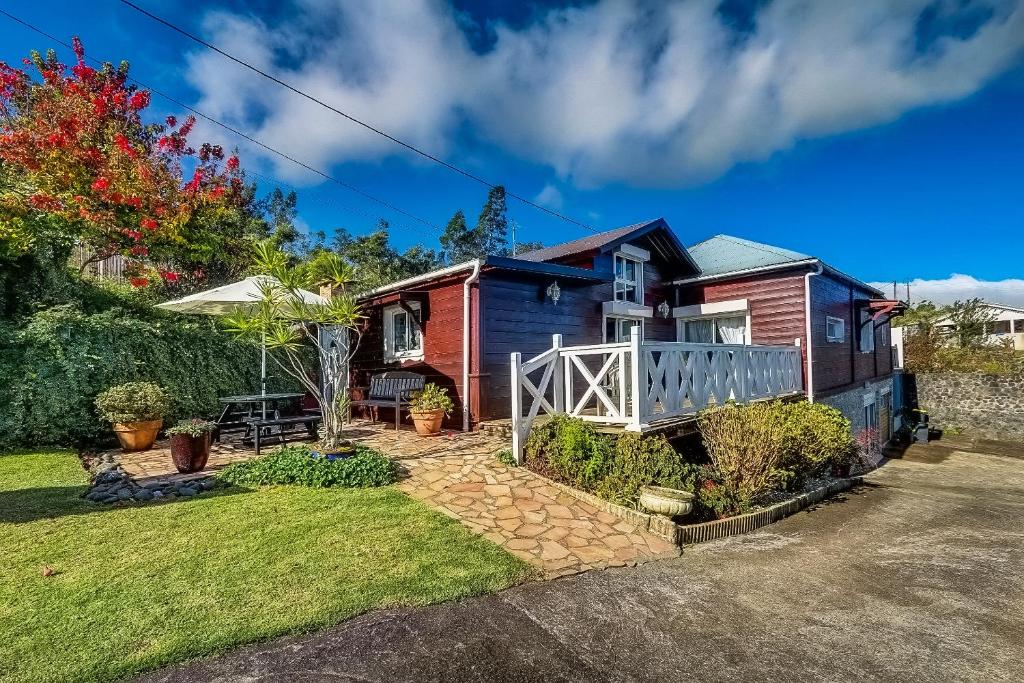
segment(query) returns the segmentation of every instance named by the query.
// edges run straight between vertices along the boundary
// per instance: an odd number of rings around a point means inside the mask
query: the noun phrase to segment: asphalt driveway
[[[421,609],[395,609],[368,614],[325,632],[275,641],[152,674],[149,681],[422,681],[835,680],[979,680],[1024,680],[1024,459],[982,446],[991,453],[959,451],[941,447],[915,449],[869,476],[869,484],[753,534],[689,549],[679,558],[632,568],[598,571],[552,581],[521,586],[497,595]]]

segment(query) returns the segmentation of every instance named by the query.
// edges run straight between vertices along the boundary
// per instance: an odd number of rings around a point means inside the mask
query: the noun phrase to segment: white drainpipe
[[[814,270],[805,274],[805,340],[807,364],[807,381],[806,394],[808,402],[814,403],[813,377],[813,349],[812,334],[811,301],[810,278],[815,275],[819,275],[823,272],[823,267],[820,261],[816,263]]]
[[[462,352],[463,362],[462,384],[463,388],[463,430],[468,432],[470,428],[469,395],[470,356],[470,333],[471,285],[478,280],[480,272],[482,261],[477,259],[474,264],[471,274],[464,282],[463,313],[463,348]]]

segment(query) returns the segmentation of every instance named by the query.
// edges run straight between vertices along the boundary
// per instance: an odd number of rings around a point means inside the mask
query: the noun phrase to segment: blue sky
[[[139,4],[428,151],[601,230],[663,215],[687,245],[722,232],[811,253],[866,281],[919,280],[920,289],[940,299],[953,281],[962,293],[1024,299],[1024,267],[1019,256],[1024,246],[1024,11],[1016,1],[902,3],[899,13],[883,3],[765,2],[681,2],[668,8],[624,1],[550,5],[489,1],[375,3],[373,11],[352,12],[353,4],[330,0],[298,0],[288,3],[176,3],[141,0]],[[440,227],[459,207],[475,218],[487,189],[415,157],[227,62],[113,0],[82,3],[57,0],[49,3],[10,2],[3,8],[63,39],[78,33],[93,57],[130,60],[137,79],[162,89]],[[256,179],[265,190],[280,182],[299,187],[301,218],[312,230],[366,232],[380,215],[391,220],[396,243],[437,245],[432,229],[247,147],[220,129],[200,125],[196,135],[241,148],[244,166],[274,181]],[[509,206],[521,239],[550,243],[585,236],[588,232],[513,201]],[[12,62],[49,42],[0,16],[0,59]],[[154,97],[158,113],[179,113],[174,106]]]

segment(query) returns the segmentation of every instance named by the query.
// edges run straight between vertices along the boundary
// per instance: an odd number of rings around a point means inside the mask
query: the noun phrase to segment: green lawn
[[[388,605],[418,605],[501,589],[525,578],[531,569],[502,549],[391,488],[357,490],[280,487],[250,491],[232,490],[169,503],[121,508],[96,505],[79,499],[87,480],[74,454],[67,452],[0,455],[0,681],[109,680],[260,639],[331,625],[364,611]],[[44,564],[56,572],[44,578]]]

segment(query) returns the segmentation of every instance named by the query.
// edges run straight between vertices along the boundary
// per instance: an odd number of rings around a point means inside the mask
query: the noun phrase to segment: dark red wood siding
[[[456,409],[445,422],[447,427],[462,428],[462,380],[463,280],[468,276],[468,272],[457,278],[413,287],[416,292],[426,292],[429,314],[422,327],[424,357],[423,361],[385,362],[383,344],[383,309],[387,306],[376,301],[364,302],[362,306],[366,318],[363,323],[363,335],[359,349],[352,361],[351,383],[353,387],[367,387],[372,375],[390,370],[406,370],[424,375],[427,380],[449,389],[449,394],[456,403]],[[393,421],[393,413],[380,409],[381,419]]]

